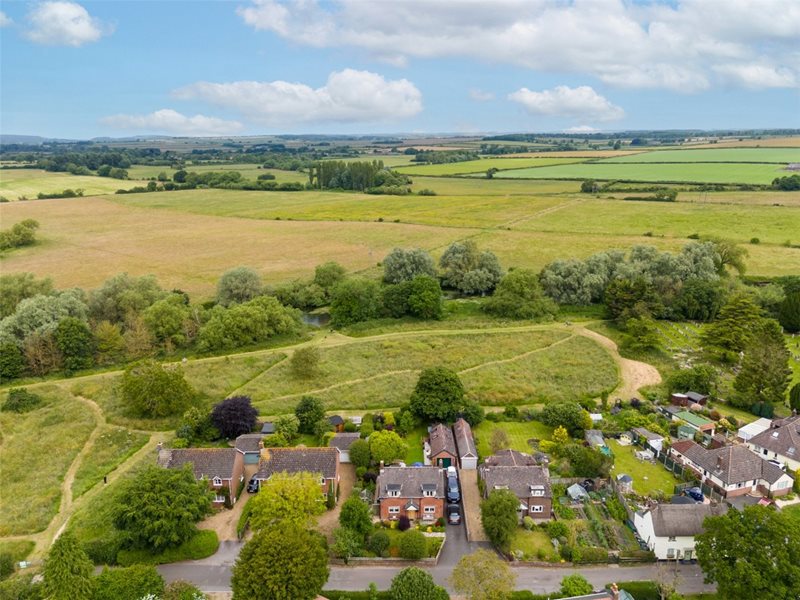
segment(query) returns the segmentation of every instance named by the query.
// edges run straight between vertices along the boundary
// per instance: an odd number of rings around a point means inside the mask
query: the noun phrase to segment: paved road
[[[545,593],[558,589],[562,577],[578,571],[598,590],[611,581],[654,580],[657,574],[657,567],[653,565],[625,566],[604,565],[603,566],[572,569],[553,567],[515,567],[518,589],[526,589],[536,593]],[[158,570],[168,582],[178,579],[190,581],[206,592],[222,592],[230,590],[231,570],[242,544],[238,542],[222,542],[217,554],[206,559],[159,566]],[[325,589],[352,590],[365,590],[372,581],[380,589],[388,589],[392,579],[401,569],[400,567],[355,567],[333,566]],[[442,552],[439,565],[429,569],[437,583],[450,589],[448,580],[453,569],[460,556],[485,545],[481,543],[467,542],[463,525],[456,527],[448,526],[448,540]],[[691,594],[714,591],[714,587],[704,584],[702,573],[698,565],[678,565],[681,578],[679,589],[682,593]]]

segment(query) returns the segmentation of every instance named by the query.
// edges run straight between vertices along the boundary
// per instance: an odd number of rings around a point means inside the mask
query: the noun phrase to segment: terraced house
[[[443,469],[432,467],[387,467],[381,470],[376,483],[375,502],[378,506],[379,514],[382,521],[396,520],[403,516],[411,520],[434,521],[444,516],[445,494]]]

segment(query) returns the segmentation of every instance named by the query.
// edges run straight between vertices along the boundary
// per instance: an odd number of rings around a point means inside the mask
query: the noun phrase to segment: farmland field
[[[517,169],[495,173],[495,178],[591,179],[654,182],[733,183],[744,184],[768,184],[778,177],[792,174],[776,164],[724,163],[711,164],[703,163],[671,163],[623,164],[607,162],[591,162],[526,169]]]
[[[23,196],[29,198],[36,198],[38,193],[59,193],[66,189],[78,190],[82,189],[85,196],[112,193],[119,189],[126,189],[141,184],[136,181],[122,180],[105,177],[72,175],[68,173],[52,172],[35,169],[0,169],[0,195],[10,200],[16,200]]]
[[[535,168],[556,165],[580,162],[580,158],[487,158],[477,160],[439,164],[423,164],[394,168],[398,172],[413,175],[442,176],[475,173],[482,173],[491,168],[503,170],[510,169]]]
[[[602,162],[606,163],[683,163],[706,162],[757,163],[775,163],[782,164],[800,162],[800,149],[778,148],[724,148],[722,149],[694,149],[672,150],[659,150],[632,155],[620,156],[607,159]]]

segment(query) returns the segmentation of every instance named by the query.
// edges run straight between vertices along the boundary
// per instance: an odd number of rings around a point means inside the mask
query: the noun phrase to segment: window
[[[396,506],[392,506],[388,508],[388,513],[391,514],[397,514],[400,512],[400,508]]]
[[[398,490],[389,490],[388,492],[388,496],[393,497],[399,497],[400,495],[400,491]]]
[[[321,477],[320,482],[321,485],[325,485],[326,481],[325,477]]]
[[[532,490],[532,496],[537,497],[542,497],[545,495],[545,491],[540,489],[535,489],[537,490]]]
[[[216,487],[218,487],[222,485],[222,482],[221,478],[217,477],[214,477],[212,481],[212,484]]]
[[[675,558],[675,549],[673,548],[668,548],[667,553],[667,557],[668,559],[672,559]]]
[[[788,487],[789,485],[789,483],[785,481],[778,482],[777,489],[784,489]]]
[[[676,537],[674,536],[670,536],[668,539],[668,541],[672,542],[676,541]]]
[[[436,507],[434,506],[428,506],[424,507],[424,512],[427,513],[435,513],[436,511]]]
[[[533,513],[543,513],[544,511],[544,507],[540,505],[533,505],[535,506],[531,506],[530,511]]]
[[[436,494],[435,490],[424,490],[423,492],[423,496],[426,497],[434,497],[437,495]]]
[[[225,501],[225,497],[221,495],[215,495],[214,502],[219,503],[224,503]]]

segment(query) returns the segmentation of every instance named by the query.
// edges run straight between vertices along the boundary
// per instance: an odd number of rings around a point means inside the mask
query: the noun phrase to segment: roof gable
[[[339,453],[337,448],[268,448],[263,451],[256,478],[264,480],[269,478],[273,474],[279,472],[295,473],[304,472],[319,474],[326,479],[334,479],[339,461]]]
[[[429,442],[432,458],[442,453],[447,453],[454,457],[457,456],[456,446],[452,430],[444,424],[439,423],[433,426],[430,431],[429,438]]]
[[[159,464],[165,468],[174,469],[180,469],[186,464],[191,464],[196,479],[205,478],[211,480],[217,477],[221,479],[232,479],[237,455],[237,450],[233,448],[192,448],[190,449],[175,449],[162,451],[159,455]]]
[[[476,447],[469,423],[462,418],[458,418],[454,424],[453,429],[460,458],[477,458],[478,456]]]

